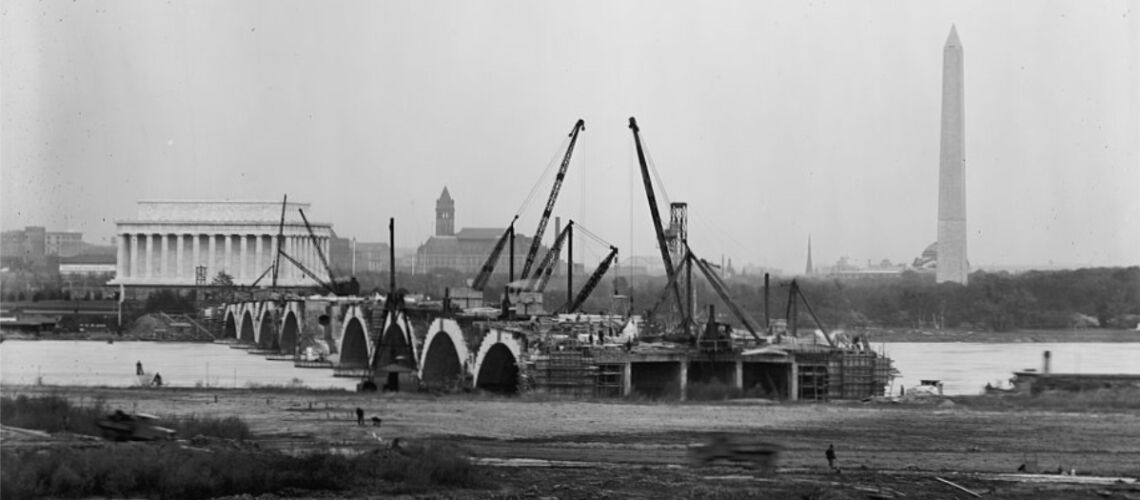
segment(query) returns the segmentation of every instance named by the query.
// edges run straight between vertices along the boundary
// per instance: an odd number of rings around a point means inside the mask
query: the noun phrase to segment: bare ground
[[[1134,412],[1077,413],[1056,411],[978,410],[960,406],[902,405],[863,403],[792,403],[678,404],[613,401],[588,402],[469,396],[380,395],[334,392],[186,389],[173,390],[4,386],[3,394],[56,394],[80,403],[101,400],[111,407],[163,415],[238,416],[249,423],[261,445],[295,453],[318,449],[367,450],[399,438],[414,442],[447,441],[467,450],[484,468],[491,489],[470,491],[439,491],[440,497],[525,498],[969,498],[968,494],[934,479],[944,478],[991,498],[1140,498],[1140,484],[1057,484],[1006,478],[1021,464],[1034,461],[1045,471],[1077,469],[1078,475],[1140,477],[1140,416]],[[767,478],[743,467],[697,467],[689,458],[689,445],[702,442],[712,432],[726,432],[774,441],[785,445],[778,474]],[[358,407],[383,419],[382,427],[356,426],[354,410]],[[829,471],[822,452],[834,443],[843,473]]]

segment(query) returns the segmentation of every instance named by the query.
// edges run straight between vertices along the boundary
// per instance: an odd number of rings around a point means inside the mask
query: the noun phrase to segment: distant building
[[[331,244],[331,252],[330,265],[340,274],[351,274],[354,268],[356,273],[371,272],[386,272],[389,267],[389,247],[387,243],[371,242],[358,242],[353,239],[333,236]]]
[[[46,265],[49,256],[70,257],[84,253],[89,245],[83,242],[83,233],[68,231],[47,231],[43,226],[29,226],[21,230],[3,231],[0,235],[0,257],[4,258],[5,262],[17,262],[33,265]]]
[[[907,268],[905,265],[892,263],[889,259],[884,259],[875,264],[868,260],[866,267],[860,267],[849,262],[847,257],[841,257],[834,266],[827,269],[826,276],[831,279],[848,280],[870,280],[899,279]]]
[[[116,221],[119,238],[115,283],[130,287],[181,287],[208,284],[221,272],[228,274],[236,285],[250,285],[261,277],[260,286],[268,286],[271,280],[267,271],[275,260],[277,240],[282,209],[281,203],[273,201],[139,201],[136,219]],[[283,252],[318,276],[325,274],[313,241],[298,211],[311,207],[306,203],[289,202],[285,212]],[[277,285],[285,287],[313,286],[317,284],[292,262],[282,258]],[[323,252],[328,255],[330,239],[333,235],[331,224],[312,221],[312,214],[306,214]]]
[[[72,257],[64,257],[59,260],[59,272],[63,277],[83,276],[113,275],[116,271],[116,255],[112,253],[108,254],[85,254]]]
[[[446,186],[436,204],[435,235],[431,237],[417,249],[415,263],[417,273],[433,272],[437,270],[450,269],[465,274],[473,275],[479,272],[506,228],[464,228],[455,232],[455,204]],[[516,233],[514,248],[516,274],[521,273],[532,238]],[[504,248],[495,269],[495,274],[507,274],[510,248]],[[547,249],[541,246],[536,261],[544,256]]]

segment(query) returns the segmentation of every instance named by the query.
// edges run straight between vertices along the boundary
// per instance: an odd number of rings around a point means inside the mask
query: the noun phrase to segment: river
[[[295,368],[290,361],[274,361],[220,344],[190,343],[61,341],[26,341],[8,340],[0,344],[0,384],[19,384],[129,386],[138,384],[134,363],[142,362],[145,371],[161,373],[165,385],[179,387],[203,386],[237,388],[298,384],[313,388],[355,388],[356,379],[332,377],[332,370]],[[903,376],[895,380],[891,390],[897,395],[899,384],[912,388],[921,379],[941,379],[947,395],[978,394],[986,383],[1006,387],[1013,371],[1029,368],[1041,369],[1043,351],[1052,351],[1052,371],[1071,373],[1123,373],[1140,374],[1140,343],[881,343]]]

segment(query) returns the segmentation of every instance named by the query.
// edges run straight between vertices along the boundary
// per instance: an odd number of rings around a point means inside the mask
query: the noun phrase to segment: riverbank
[[[1091,343],[1098,342],[1121,343],[1133,343],[1140,342],[1140,330],[1114,329],[1075,329],[1053,330],[1020,330],[1004,332],[947,329],[943,330],[896,328],[870,328],[858,331],[861,335],[864,331],[871,343],[888,342],[960,342],[983,343]]]
[[[1099,342],[1122,343],[1140,343],[1140,330],[1115,329],[1022,330],[1003,332],[946,329],[941,330],[901,328],[868,328],[857,332],[866,335],[870,342],[963,342],[986,343],[1086,343]],[[122,341],[195,342],[191,340],[156,340],[153,335],[134,335],[127,333],[120,335],[113,332],[49,332],[38,334],[3,332],[0,335],[0,342],[7,340],[67,340]]]
[[[470,395],[437,397],[419,394],[363,394],[337,391],[180,389],[176,390],[14,386],[0,386],[4,395],[57,395],[79,403],[101,401],[109,407],[162,415],[237,416],[249,425],[259,446],[295,454],[318,449],[369,451],[401,439],[414,444],[446,443],[467,451],[493,485],[489,491],[465,491],[460,496],[480,497],[641,498],[784,496],[796,497],[865,498],[869,489],[927,499],[932,492],[956,493],[932,478],[941,477],[998,498],[1083,498],[1107,489],[1105,485],[1037,484],[995,478],[997,474],[1014,473],[1025,462],[1043,472],[1077,469],[1079,475],[1140,477],[1140,422],[1140,416],[1131,410],[1028,409],[971,403],[983,399],[945,398],[917,403],[774,403],[766,401],[722,403],[671,403],[616,401],[579,401]],[[689,458],[689,447],[716,433],[727,433],[776,441],[785,447],[777,477],[763,478],[744,468],[695,466]],[[843,475],[828,470],[822,451],[834,444]],[[356,425],[355,408],[383,420],[380,427]],[[440,489],[441,497],[457,495]]]

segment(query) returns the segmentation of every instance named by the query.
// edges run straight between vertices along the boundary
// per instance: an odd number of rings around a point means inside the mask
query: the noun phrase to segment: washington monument
[[[941,130],[936,282],[954,282],[966,285],[968,272],[966,230],[965,162],[964,131],[963,51],[955,27],[952,26],[944,47],[943,58],[943,80]]]

